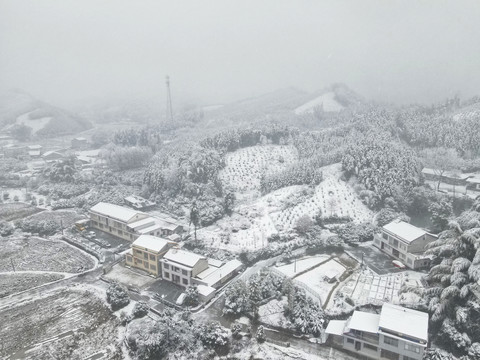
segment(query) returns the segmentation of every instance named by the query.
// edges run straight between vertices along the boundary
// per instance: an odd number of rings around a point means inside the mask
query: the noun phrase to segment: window
[[[187,270],[182,270],[182,274],[185,275],[187,275],[187,273],[188,275]]]
[[[389,336],[384,336],[384,343],[395,347],[398,347],[398,340],[393,338],[387,337]]]
[[[347,343],[353,344],[354,342],[354,340],[350,338],[347,338]]]
[[[144,267],[148,269],[149,266],[148,261],[144,261]]]
[[[128,263],[129,261],[131,264],[132,260],[132,256],[128,255],[127,256],[126,258]]]
[[[169,265],[165,263],[164,263],[163,267],[165,268],[163,269],[169,269]]]
[[[412,344],[405,344],[405,350],[417,353],[420,353],[420,347]]]
[[[164,277],[166,278],[170,278],[170,276],[168,272],[164,272]]]
[[[156,265],[154,265],[150,264],[150,269],[156,271]]]
[[[155,261],[155,255],[150,254],[149,256],[150,260]]]
[[[417,360],[417,359],[410,357],[404,355],[403,358],[403,360]]]
[[[97,226],[98,226],[98,222],[97,221],[93,221],[94,225]]]
[[[140,256],[144,253],[143,252],[137,249],[136,250],[135,248],[134,253]]]
[[[384,233],[382,233],[382,235],[383,239],[388,240],[388,235]]]
[[[394,239],[393,241],[393,245],[394,247],[398,247],[399,243],[398,240]]]
[[[146,253],[144,253],[144,259],[148,260],[148,254]]]
[[[188,285],[188,280],[184,278],[183,281],[183,283],[184,285]]]
[[[118,231],[118,234],[122,236],[123,234],[124,233],[120,230],[116,230]]]
[[[379,349],[375,346],[371,345],[367,343],[362,344],[365,346],[363,347],[373,351],[377,351]]]

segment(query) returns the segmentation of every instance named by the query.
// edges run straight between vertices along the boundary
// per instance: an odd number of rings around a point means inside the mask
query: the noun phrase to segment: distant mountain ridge
[[[0,130],[8,132],[9,128],[15,124],[23,124],[31,128],[34,135],[41,137],[50,137],[67,134],[74,134],[88,129],[93,126],[89,121],[70,112],[40,100],[21,90],[16,89],[4,93],[0,95]]]

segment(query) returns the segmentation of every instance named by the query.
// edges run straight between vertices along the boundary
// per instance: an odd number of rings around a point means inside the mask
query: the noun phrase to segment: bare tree
[[[450,171],[459,168],[463,161],[458,155],[456,149],[439,147],[440,148],[425,149],[422,153],[424,164],[432,169],[437,178],[437,186],[436,188],[438,192],[441,182],[442,178],[446,171]]]

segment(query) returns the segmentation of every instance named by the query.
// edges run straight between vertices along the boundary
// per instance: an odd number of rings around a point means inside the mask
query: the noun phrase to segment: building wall
[[[378,344],[373,341],[366,340],[359,337],[344,335],[343,338],[343,348],[352,352],[374,359],[408,360],[421,360],[425,349],[421,346],[417,346],[402,340],[380,334],[378,338]],[[374,336],[376,334],[370,334],[370,336]]]
[[[126,263],[131,266],[141,269],[157,277],[159,276],[159,270],[161,271],[159,260],[161,256],[157,253],[144,248],[141,248],[133,246],[132,249],[132,254],[127,254],[126,259]]]
[[[91,226],[98,229],[120,238],[127,240],[132,241],[136,240],[140,235],[130,231],[127,223],[114,219],[110,218],[107,216],[93,212],[88,212],[91,220]],[[143,214],[139,214],[133,218],[130,222],[141,220],[147,217],[148,215]]]
[[[425,245],[433,240],[435,238],[427,234],[423,240],[423,237],[416,240],[413,242],[419,242],[411,247],[409,245],[385,232],[382,231],[381,235],[376,234],[374,237],[374,246],[375,246],[384,252],[405,264],[409,268],[415,269],[427,267],[431,264],[428,258],[417,259],[417,255],[413,254],[408,250],[412,248],[415,249],[421,248],[421,251],[414,251],[417,253],[423,253]],[[388,239],[384,239],[386,235]]]
[[[192,270],[183,269],[171,262],[166,263],[161,260],[162,270],[162,279],[175,283],[184,287],[187,287],[192,284]]]

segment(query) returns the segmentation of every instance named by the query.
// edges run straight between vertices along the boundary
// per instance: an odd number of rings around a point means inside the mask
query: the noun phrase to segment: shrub
[[[185,294],[186,294],[185,301],[185,305],[190,306],[194,306],[198,305],[199,301],[199,295],[198,290],[196,286],[189,286],[186,291]]]
[[[149,308],[148,304],[146,302],[142,301],[136,303],[132,310],[132,316],[135,318],[139,318],[143,317],[148,314]]]
[[[13,226],[9,223],[7,222],[2,220],[1,222],[0,220],[0,236],[4,237],[8,236],[12,234],[14,230]]]
[[[255,338],[260,343],[264,342],[266,340],[266,336],[264,331],[264,327],[261,325],[260,325],[257,330]]]
[[[107,297],[107,301],[111,306],[112,310],[116,311],[117,310],[124,307],[129,304],[130,300],[126,289],[116,282],[112,282],[107,289],[106,293]]]

